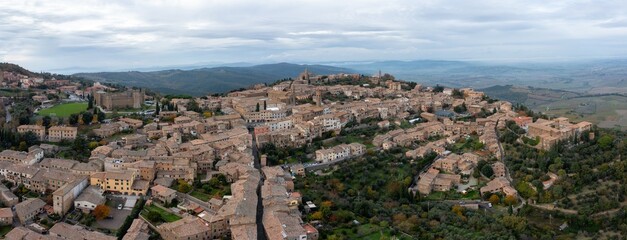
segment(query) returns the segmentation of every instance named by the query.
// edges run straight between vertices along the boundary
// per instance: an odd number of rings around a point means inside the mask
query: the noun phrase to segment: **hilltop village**
[[[548,149],[560,142],[579,138],[591,130],[592,124],[587,122],[571,123],[566,118],[544,119],[527,115],[508,102],[496,100],[470,88],[457,89],[399,81],[390,75],[366,76],[355,74],[317,75],[306,70],[294,79],[279,81],[269,86],[261,84],[242,91],[199,97],[157,96],[138,89],[122,89],[98,83],[82,83],[66,80],[35,78],[11,72],[2,72],[0,84],[6,88],[39,89],[27,100],[39,102],[41,109],[52,107],[54,96],[61,93],[90,103],[90,111],[65,118],[53,116],[47,120],[20,121],[14,132],[34,139],[0,152],[0,200],[4,208],[0,208],[0,224],[13,227],[5,236],[9,239],[153,239],[158,236],[164,239],[318,239],[321,223],[306,216],[317,211],[324,203],[305,198],[294,184],[309,175],[321,174],[338,164],[393,149],[401,149],[404,156],[411,159],[434,159],[426,167],[417,171],[406,191],[415,196],[454,190],[464,194],[477,191],[480,196],[509,196],[523,202],[503,161],[504,150],[499,139],[501,131],[512,131],[514,125],[524,130],[524,136],[517,140],[539,149]],[[333,141],[338,135],[373,128],[371,134],[353,135],[344,142]],[[286,156],[275,154],[283,149],[309,148],[305,153]],[[5,97],[0,102],[3,109],[24,100],[17,97]]]

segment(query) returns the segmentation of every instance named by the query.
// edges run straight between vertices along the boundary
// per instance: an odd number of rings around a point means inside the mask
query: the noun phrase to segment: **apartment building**
[[[316,162],[320,163],[324,163],[346,159],[346,158],[358,156],[364,154],[366,149],[365,145],[358,143],[353,143],[349,144],[341,144],[331,148],[318,150],[315,152],[316,158]]]
[[[20,203],[15,206],[16,215],[21,224],[25,224],[31,220],[37,215],[42,212],[44,207],[46,204],[44,201],[38,198],[29,198]]]
[[[77,128],[75,127],[63,126],[54,126],[49,128],[48,133],[48,140],[51,142],[59,142],[63,140],[72,140],[76,139],[77,133]]]
[[[149,186],[149,182],[144,180],[140,180],[137,172],[130,170],[121,170],[117,171],[111,171],[95,173],[90,176],[90,184],[95,185],[99,187],[104,191],[121,193],[128,195],[145,195],[147,191]]]
[[[144,121],[135,119],[129,118],[120,118],[119,121],[127,124],[131,127],[135,129],[141,128],[143,124],[143,122]]]
[[[102,138],[106,138],[112,136],[117,133],[124,130],[128,129],[128,125],[126,123],[122,124],[121,123],[123,122],[118,122],[114,123],[106,124],[99,126],[101,127],[92,131],[98,136]]]
[[[44,151],[38,148],[33,149],[28,152],[24,152],[11,150],[5,150],[0,153],[0,161],[5,161],[18,164],[28,165],[32,165],[40,161],[44,156]]]
[[[41,141],[45,140],[46,134],[46,130],[44,126],[34,125],[19,125],[17,129],[18,133],[24,134],[28,132],[31,132],[35,134],[38,138]]]

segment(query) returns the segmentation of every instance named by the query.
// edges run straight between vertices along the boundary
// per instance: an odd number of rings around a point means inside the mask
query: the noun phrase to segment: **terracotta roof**
[[[11,208],[0,208],[0,218],[5,218],[12,217],[14,216],[12,211]]]
[[[169,196],[173,194],[176,194],[176,191],[172,189],[165,187],[161,185],[155,185],[155,186],[151,188],[153,194],[156,194],[162,196]]]

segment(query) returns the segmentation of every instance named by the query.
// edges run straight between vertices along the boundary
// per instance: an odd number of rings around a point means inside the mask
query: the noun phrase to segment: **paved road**
[[[10,111],[11,105],[7,105],[5,108],[6,116],[5,114],[6,123],[9,123],[12,119],[12,117]]]
[[[265,229],[263,225],[263,215],[264,211],[261,192],[261,188],[263,184],[264,180],[263,172],[261,170],[260,158],[255,137],[254,132],[251,131],[252,136],[252,153],[254,157],[254,167],[259,170],[261,178],[257,189],[258,200],[257,207],[256,221],[257,229],[257,239],[262,240],[267,240],[266,236]]]

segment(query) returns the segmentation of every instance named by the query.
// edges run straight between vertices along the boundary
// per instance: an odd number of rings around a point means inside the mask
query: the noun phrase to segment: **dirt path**
[[[576,215],[577,213],[578,215],[578,211],[570,209],[566,209],[555,207],[554,205],[550,204],[528,204],[531,206],[536,207],[542,209],[553,211],[559,211],[563,213]]]

